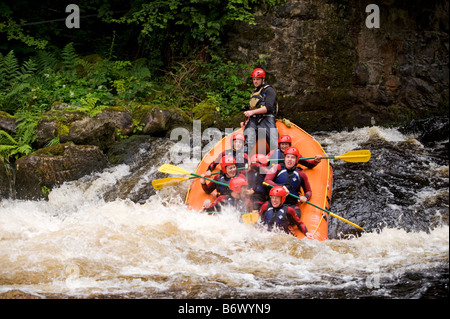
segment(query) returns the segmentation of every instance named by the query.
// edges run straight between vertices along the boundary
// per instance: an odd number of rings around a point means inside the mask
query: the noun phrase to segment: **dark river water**
[[[448,118],[435,118],[396,128],[369,127],[339,132],[309,132],[318,140],[329,155],[339,155],[354,149],[369,149],[373,155],[369,163],[351,163],[333,160],[334,178],[331,211],[364,227],[364,233],[330,216],[328,241],[299,240],[287,234],[267,232],[241,222],[239,213],[231,210],[213,216],[190,211],[184,205],[188,182],[156,191],[150,186],[153,179],[167,177],[156,171],[160,165],[171,162],[174,142],[163,138],[154,138],[143,144],[142,149],[125,163],[61,186],[51,192],[47,201],[0,200],[0,298],[142,298],[183,299],[247,298],[280,299],[392,299],[448,298],[449,264],[449,195]],[[199,161],[180,157],[175,164],[194,172]]]

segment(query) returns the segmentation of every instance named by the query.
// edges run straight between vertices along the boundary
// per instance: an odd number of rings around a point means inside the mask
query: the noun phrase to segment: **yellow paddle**
[[[259,213],[255,212],[251,212],[253,213],[248,213],[242,214],[242,218],[244,222],[251,225],[254,224],[258,221],[259,217]]]
[[[355,151],[350,151],[341,155],[335,156],[325,156],[321,158],[324,159],[339,159],[343,160],[347,162],[367,162],[370,160],[371,156],[371,152],[368,150],[353,150]],[[315,159],[315,157],[308,157],[304,158],[299,158],[299,160],[304,160]],[[271,159],[276,161],[277,160],[281,161],[284,159]]]
[[[152,186],[156,189],[161,189],[166,186],[171,186],[176,185],[184,181],[198,178],[200,177],[194,176],[187,178],[174,177],[170,177],[161,179],[153,180],[152,182]],[[221,172],[216,172],[211,174],[212,175],[216,175],[220,173]],[[242,170],[247,168],[245,167],[241,167],[243,168],[238,168],[238,170]]]
[[[164,164],[157,170],[164,173],[173,174],[179,174],[192,175],[196,177],[201,177],[201,175],[191,173],[180,167],[174,165],[168,164]],[[248,214],[243,214],[242,217],[243,221],[248,224],[255,224],[259,217],[259,213],[246,213]],[[205,179],[215,183],[223,185],[228,187],[229,185],[225,183],[220,182],[213,179],[210,179],[205,177]]]
[[[305,202],[323,211],[328,213],[330,215],[341,220],[342,221],[347,223],[359,229],[364,231],[364,229],[356,224],[353,223],[344,218],[329,211],[308,201]],[[297,199],[301,199],[299,197],[290,193],[287,195],[289,195]],[[265,182],[263,182],[263,184],[270,187],[275,187]]]
[[[197,177],[201,177],[201,175],[191,173],[180,167],[170,164],[163,164],[159,169],[158,167],[158,171],[161,172],[169,174],[174,174],[191,175]],[[225,183],[224,183],[205,177],[205,179],[222,185],[227,186],[229,185]]]
[[[170,177],[161,179],[154,180],[152,181],[152,185],[154,188],[155,189],[161,189],[165,186],[170,186],[178,184],[183,181],[189,180],[190,178]]]
[[[370,160],[371,156],[371,152],[368,150],[353,150],[355,151],[350,151],[341,155],[335,156],[326,156],[321,158],[326,159],[339,159],[343,160],[347,162],[367,162]],[[316,157],[311,157],[309,158],[301,158],[304,159],[313,159]]]

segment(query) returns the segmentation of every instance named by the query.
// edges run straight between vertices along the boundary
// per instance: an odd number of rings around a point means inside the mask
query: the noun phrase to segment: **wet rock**
[[[230,59],[249,64],[260,61],[256,66],[265,68],[267,83],[274,87],[279,97],[279,117],[287,117],[309,131],[340,129],[347,127],[367,125],[367,119],[374,117],[378,125],[402,125],[413,119],[446,112],[441,105],[448,105],[448,38],[448,1],[441,1],[416,4],[392,0],[389,4],[379,4],[381,15],[381,27],[375,30],[365,26],[367,2],[349,2],[344,5],[325,0],[312,1],[300,0],[289,0],[269,10],[261,10],[256,16],[256,26],[237,22],[229,33],[228,41],[224,45]],[[323,116],[313,120],[305,120],[305,113],[328,114],[331,119],[323,121]]]
[[[0,199],[3,198],[9,198],[13,195],[12,194],[14,175],[14,171],[11,166],[10,164],[3,163],[0,159]]]
[[[369,80],[369,70],[367,66],[361,63],[359,63],[356,67],[354,71],[353,78],[353,84],[357,86],[364,86],[368,84]]]
[[[117,143],[111,147],[108,151],[107,155],[110,163],[115,165],[124,164],[130,165],[137,162],[140,162],[139,159],[144,151],[144,153],[148,152],[152,144],[151,145],[152,138],[148,135],[135,135]]]
[[[120,130],[120,134],[125,135],[131,134],[133,130],[133,126],[132,117],[130,112],[122,109],[116,109],[110,108],[103,111],[95,116],[96,119],[106,121],[112,124],[116,130]]]
[[[116,128],[113,122],[104,119],[85,117],[82,119],[71,123],[69,127],[69,131],[67,135],[62,135],[59,140],[63,143],[70,141],[80,145],[95,145],[104,150],[111,146],[115,141],[115,132]]]
[[[171,129],[181,126],[182,127],[188,126],[191,121],[190,119],[181,109],[169,108],[168,109],[153,105],[140,105],[133,111],[133,118],[136,124],[137,122],[136,132],[139,133],[155,136],[166,136]]]
[[[217,109],[219,107],[219,103],[216,103],[212,100],[208,99],[199,103],[194,107],[192,111],[193,113],[194,119],[201,121],[202,126],[207,127],[211,127],[216,125],[216,123],[221,123],[220,115]]]
[[[0,112],[0,130],[2,130],[11,135],[12,133],[13,135],[16,131],[16,121],[14,117],[5,112],[1,111]]]
[[[16,170],[16,178],[15,182],[16,192],[16,198],[21,199],[37,199],[44,198],[47,192],[52,188],[61,184],[66,181],[70,181],[75,180],[83,176],[102,169],[108,165],[107,158],[97,146],[89,145],[76,145],[73,143],[66,143],[44,148],[43,148],[29,155],[20,158],[15,162]]]
[[[400,131],[404,133],[410,133],[417,134],[417,138],[420,142],[425,143],[433,143],[437,141],[442,141],[448,139],[450,131],[449,126],[449,118],[436,116],[428,119],[420,120],[412,120],[409,124],[404,126],[400,128]]]
[[[148,135],[135,135],[114,145],[108,152],[108,157],[111,163],[115,165],[124,164],[128,165],[131,173],[125,178],[118,181],[116,185],[106,192],[103,197],[106,201],[119,199],[128,199],[135,202],[143,202],[156,192],[150,183],[154,179],[167,177],[166,174],[154,172],[163,162],[171,163],[170,159],[168,156],[169,150],[174,146],[175,142],[163,137],[152,137]]]
[[[36,148],[43,147],[54,138],[59,137],[60,143],[73,142],[80,145],[97,145],[101,150],[106,150],[115,143],[118,134],[125,135],[130,134],[133,129],[133,122],[130,112],[121,108],[107,108],[92,118],[86,113],[75,110],[63,109],[54,109],[46,113],[39,122],[36,129],[37,135],[36,143]]]

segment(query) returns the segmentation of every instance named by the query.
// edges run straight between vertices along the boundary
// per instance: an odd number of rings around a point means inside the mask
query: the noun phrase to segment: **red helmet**
[[[220,163],[222,172],[225,173],[226,173],[226,167],[230,165],[235,165],[236,163],[236,161],[234,157],[230,155],[226,155],[222,157]]]
[[[238,176],[231,179],[229,185],[230,190],[236,193],[240,193],[241,191],[241,187],[243,186],[247,186],[248,184],[247,180],[243,177],[242,176]]]
[[[254,78],[265,78],[266,74],[265,76],[265,72],[264,70],[260,68],[258,68],[254,69],[251,73],[251,77]]]
[[[288,135],[281,135],[278,140],[278,144],[283,143],[290,143],[292,146],[292,138]]]
[[[268,162],[267,156],[263,154],[254,154],[251,158],[250,162],[251,166],[255,166],[258,167],[263,166],[267,166]]]
[[[288,154],[292,154],[296,156],[297,158],[297,160],[300,156],[300,154],[297,148],[293,147],[288,147],[290,148],[287,148],[284,152],[285,157]]]
[[[245,141],[245,136],[243,134],[239,133],[234,133],[233,135],[232,133],[231,140],[232,142],[237,139],[240,140]]]
[[[280,196],[281,198],[281,204],[283,204],[284,203],[287,196],[288,195],[286,189],[282,186],[276,186],[270,189],[269,196]]]

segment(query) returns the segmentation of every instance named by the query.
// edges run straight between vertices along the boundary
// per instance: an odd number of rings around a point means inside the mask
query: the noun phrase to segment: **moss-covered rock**
[[[154,105],[139,105],[133,111],[132,115],[134,126],[134,133],[147,134],[154,136],[166,136],[171,129],[181,126],[183,127],[190,126],[192,122],[190,118],[180,109],[174,108],[164,108]]]
[[[6,112],[0,111],[0,130],[3,130],[9,134],[14,134],[16,131],[16,121],[15,117]]]
[[[89,145],[76,145],[73,143],[66,143],[44,148],[43,148],[29,155],[20,158],[15,162],[16,170],[16,197],[20,199],[37,199],[44,198],[53,187],[60,185],[64,182],[75,180],[93,172],[101,170],[108,165],[107,158],[97,146]]]
[[[214,126],[220,121],[220,114],[218,110],[219,105],[216,100],[210,99],[206,99],[197,104],[192,110],[193,118],[195,120],[200,120],[203,128]]]
[[[133,123],[130,111],[124,107],[106,107],[93,118],[86,113],[76,109],[65,108],[63,109],[53,109],[44,114],[38,124],[36,129],[37,137],[35,144],[36,148],[43,147],[54,138],[59,138],[60,142],[65,143],[70,141],[80,145],[86,144],[91,145],[96,145],[104,150],[111,146],[116,140],[117,134],[124,135],[132,134],[133,128]]]

